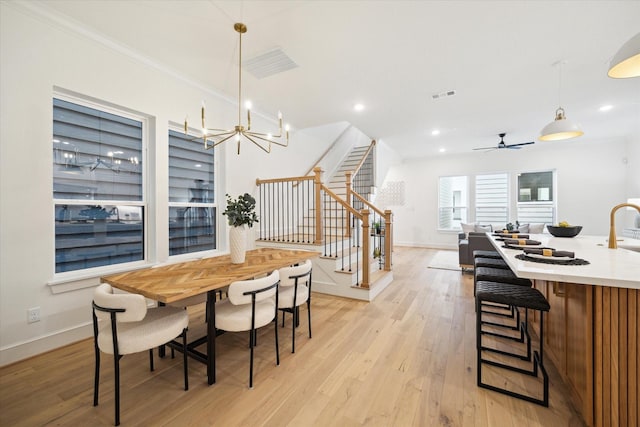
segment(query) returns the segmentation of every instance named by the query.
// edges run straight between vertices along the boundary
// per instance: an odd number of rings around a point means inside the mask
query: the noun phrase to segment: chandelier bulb
[[[250,100],[247,100],[245,103],[245,107],[248,111],[249,110],[252,108],[252,104]]]

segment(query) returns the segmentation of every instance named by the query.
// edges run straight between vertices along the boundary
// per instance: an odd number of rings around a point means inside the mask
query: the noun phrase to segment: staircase
[[[326,184],[329,189],[346,201],[346,173],[355,171],[360,165],[364,166],[360,168],[359,173],[367,173],[368,188],[356,189],[360,194],[366,198],[368,198],[370,191],[370,189],[374,182],[372,171],[372,162],[367,162],[365,157],[369,151],[369,146],[355,147],[343,161],[340,166]]]
[[[349,189],[357,186],[367,191],[366,200],[373,182],[371,147],[356,147],[345,159],[326,185],[321,184],[321,172],[318,168],[316,177],[302,177],[277,180],[256,180],[261,188],[259,192],[260,206],[270,205],[268,212],[261,212],[260,236],[256,243],[258,247],[280,247],[313,250],[321,253],[320,257],[313,260],[313,291],[368,301],[372,300],[394,279],[389,263],[382,257],[374,258],[373,248],[381,246],[382,239],[391,237],[373,233],[364,236],[360,209],[370,209],[358,196],[348,197]],[[349,177],[351,183],[347,182],[348,172],[359,171],[366,170],[366,179]],[[316,202],[322,207],[318,229]],[[273,185],[282,193],[276,198],[271,195],[274,189]],[[371,218],[381,219],[381,215],[373,211],[367,221]],[[278,211],[278,219],[273,221],[271,211]],[[283,191],[281,187],[287,183],[294,183]],[[313,197],[308,193],[313,186],[316,193]],[[314,200],[305,205],[304,200]]]

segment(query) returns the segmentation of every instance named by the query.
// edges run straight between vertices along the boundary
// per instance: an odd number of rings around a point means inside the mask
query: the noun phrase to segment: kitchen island
[[[551,309],[545,319],[545,360],[551,360],[562,375],[570,391],[571,398],[587,425],[594,426],[640,426],[639,402],[640,396],[640,276],[640,241],[629,239],[618,242],[619,249],[608,249],[605,236],[579,236],[572,238],[558,238],[544,234],[529,236],[541,242],[540,246],[575,252],[575,257],[589,261],[589,265],[564,265],[540,263],[516,258],[522,251],[518,249],[508,249],[494,236],[489,236],[493,244],[517,276],[532,279],[534,286],[543,293],[549,302]]]

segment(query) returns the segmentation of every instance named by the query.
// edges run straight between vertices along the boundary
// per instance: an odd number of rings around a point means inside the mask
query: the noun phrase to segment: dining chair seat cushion
[[[187,310],[166,306],[147,309],[146,315],[141,321],[131,323],[119,321],[119,316],[126,313],[117,313],[118,352],[122,355],[145,351],[149,349],[166,343],[181,335],[188,326],[189,320]],[[113,345],[110,320],[99,322],[98,346],[104,353],[113,354]]]
[[[293,308],[294,293],[294,289],[293,285],[288,287],[279,287],[279,294],[278,308]],[[296,302],[296,306],[299,306],[303,304],[308,300],[309,296],[309,289],[306,285],[302,284],[298,284],[297,289]]]
[[[235,305],[227,298],[216,303],[215,308],[215,325],[217,329],[234,332],[251,330],[251,312],[252,308],[251,304]],[[275,307],[275,299],[270,298],[265,300],[257,301],[255,308],[255,329],[269,324],[274,319]]]

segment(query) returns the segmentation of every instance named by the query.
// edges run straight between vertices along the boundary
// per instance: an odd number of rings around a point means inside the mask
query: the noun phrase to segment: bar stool
[[[548,376],[543,364],[544,322],[544,312],[548,312],[550,308],[548,301],[537,289],[525,286],[487,281],[479,281],[477,285],[476,306],[476,336],[477,358],[477,383],[479,387],[495,391],[503,394],[548,407],[549,394],[548,389]],[[483,302],[490,302],[525,308],[525,321],[522,326],[526,336],[526,354],[524,355],[482,346],[482,335],[487,333],[482,331],[482,315],[481,306]],[[538,377],[538,370],[542,371],[543,381],[543,395],[542,399],[519,393],[482,382],[482,364],[494,366],[527,375]],[[492,360],[484,359],[481,351],[489,351],[531,362],[531,340],[528,330],[528,309],[540,311],[540,322],[539,351],[533,351],[533,365],[531,370],[521,368]]]
[[[502,259],[491,258],[479,257],[474,257],[474,270],[479,267],[486,267],[503,269],[510,270],[510,268],[506,262]]]
[[[480,266],[474,269],[474,296],[476,295],[477,289],[477,283],[480,281],[487,281],[501,283],[506,283],[520,286],[531,287],[532,283],[529,279],[519,278],[509,269],[505,269]],[[515,324],[507,325],[495,323],[485,322],[487,324],[492,324],[499,327],[507,327],[517,331],[520,327],[520,314],[516,307],[502,304],[482,304],[486,308],[504,310],[500,312],[489,310],[484,310],[484,313],[499,316],[507,317],[514,320]],[[524,338],[521,332],[521,339],[525,339]]]
[[[503,269],[491,267],[479,267],[474,270],[474,297],[476,294],[476,285],[478,281],[488,281],[502,283],[508,283],[510,284],[531,287],[532,283],[529,279],[523,278],[519,278],[509,269]]]
[[[474,258],[478,257],[489,258],[499,259],[503,259],[503,258],[497,251],[483,250],[474,250],[473,253]]]

